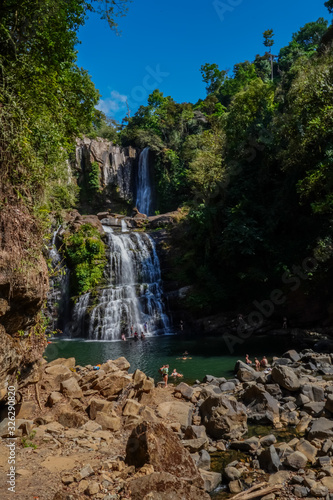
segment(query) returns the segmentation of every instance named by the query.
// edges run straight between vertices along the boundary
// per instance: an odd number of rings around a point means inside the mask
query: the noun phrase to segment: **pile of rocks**
[[[236,377],[228,380],[207,375],[203,381],[190,386],[182,382],[178,386],[165,389],[139,370],[129,375],[129,364],[125,358],[108,361],[95,371],[92,366],[83,367],[75,366],[75,358],[59,359],[42,365],[33,380],[36,388],[35,401],[26,393],[17,415],[16,435],[37,444],[39,450],[30,450],[30,471],[51,470],[51,465],[58,467],[51,478],[45,473],[45,484],[52,483],[48,490],[58,492],[44,498],[73,500],[89,497],[103,500],[132,499],[210,499],[209,495],[222,481],[228,485],[230,493],[238,494],[237,500],[260,497],[270,500],[275,498],[306,497],[333,499],[333,390],[331,382],[333,368],[331,355],[320,355],[307,350],[300,353],[289,351],[283,356],[273,360],[272,367],[262,372],[257,372],[239,360],[236,365]],[[211,472],[211,453],[224,451],[226,458],[231,450],[242,453],[243,459],[233,459],[217,472]],[[246,438],[249,424],[267,425],[267,435]],[[278,443],[275,434],[286,428],[293,429],[297,437]],[[8,420],[4,419],[0,424],[1,448],[8,436]],[[248,489],[259,482],[264,487],[260,491],[248,493]]]
[[[18,482],[23,491],[28,489],[27,477],[34,477],[35,470],[40,478],[43,467],[53,472],[52,477],[47,476],[37,485],[39,494],[56,490],[56,494],[45,498],[63,499],[92,498],[107,500],[125,498],[144,499],[143,491],[157,499],[160,491],[167,491],[174,494],[174,498],[195,499],[210,499],[206,491],[212,491],[221,480],[221,474],[209,473],[209,455],[202,453],[194,456],[199,460],[193,461],[190,451],[183,445],[178,435],[192,424],[192,404],[175,399],[172,394],[173,389],[166,390],[155,386],[154,380],[137,369],[133,374],[127,373],[130,365],[125,358],[108,361],[95,370],[90,366],[85,367],[75,366],[75,359],[58,359],[40,366],[38,375],[34,377],[36,399],[31,398],[31,385],[25,388],[23,402],[17,406],[17,415],[15,437],[22,439],[23,446],[37,447],[31,454],[27,463],[23,460],[22,477]],[[6,439],[10,437],[7,417],[0,422],[1,451],[6,452]],[[23,448],[18,451],[24,458],[27,450]],[[0,481],[0,488],[5,487]]]
[[[274,358],[271,367],[260,373],[241,361],[237,362],[235,368],[236,378],[228,379],[206,376],[203,383],[198,383],[191,387],[183,383],[176,387],[176,396],[189,400],[194,404],[194,420],[203,425],[209,437],[207,450],[211,451],[225,449],[237,450],[247,454],[249,459],[245,462],[234,461],[223,470],[223,477],[229,485],[230,492],[238,493],[250,486],[247,482],[250,473],[258,475],[266,473],[275,474],[269,479],[272,485],[276,480],[284,483],[289,492],[298,497],[310,496],[319,498],[333,496],[333,469],[332,465],[333,445],[333,369],[332,361],[333,354],[317,354],[310,350],[306,350],[301,353],[289,351],[280,358]],[[242,440],[241,437],[248,431],[248,424],[270,426],[275,433],[284,428],[293,429],[296,437],[287,442],[278,442],[274,434]]]

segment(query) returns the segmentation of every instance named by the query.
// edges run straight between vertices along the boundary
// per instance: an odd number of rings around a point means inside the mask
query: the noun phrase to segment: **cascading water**
[[[153,240],[147,234],[134,232],[128,233],[115,233],[107,227],[103,227],[107,233],[109,250],[110,250],[108,271],[109,287],[104,289],[97,305],[91,313],[89,332],[89,338],[93,339],[110,340],[120,339],[122,334],[130,334],[133,326],[133,331],[149,333],[147,335],[167,333],[169,329],[169,321],[162,301],[161,278],[159,261]]]
[[[90,294],[91,293],[87,293],[80,296],[74,306],[72,314],[72,321],[68,325],[68,327],[65,331],[66,334],[68,329],[71,337],[84,337],[87,329],[86,325],[87,319],[87,308],[89,304]]]
[[[147,146],[141,153],[139,158],[138,175],[137,189],[136,204],[137,209],[142,213],[148,215],[146,216],[152,215],[152,191],[150,178],[149,163],[149,149]]]

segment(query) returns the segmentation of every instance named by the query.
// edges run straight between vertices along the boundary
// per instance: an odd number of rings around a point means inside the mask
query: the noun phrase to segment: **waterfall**
[[[140,212],[148,216],[153,215],[152,210],[152,192],[150,179],[149,162],[149,149],[147,146],[141,153],[139,158],[138,175],[137,189],[136,206],[139,211]]]
[[[147,234],[134,232],[128,233],[119,233],[111,232],[106,228],[109,250],[108,278],[109,286],[103,290],[99,299],[99,303],[93,310],[91,314],[89,332],[89,338],[93,339],[110,340],[120,339],[122,333],[129,335],[132,327],[139,334],[144,331],[149,335],[167,333],[169,329],[169,321],[162,300],[161,277],[159,261],[153,240]]]
[[[72,320],[69,326],[70,337],[85,337],[87,308],[89,304],[90,294],[91,293],[87,293],[80,296],[77,301],[74,307],[72,314]]]

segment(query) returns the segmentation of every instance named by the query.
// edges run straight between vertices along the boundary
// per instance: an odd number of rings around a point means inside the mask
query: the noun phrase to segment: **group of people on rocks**
[[[145,331],[141,331],[140,337],[136,329],[135,331],[133,325],[131,325],[130,330],[130,338],[132,338],[136,341],[140,338],[143,340],[146,338],[146,334],[148,330],[148,326],[146,321],[143,328],[144,330]],[[122,332],[121,337],[122,340],[124,341],[128,340],[126,338],[125,332]]]
[[[247,354],[246,353],[245,361],[247,365],[251,365],[254,364],[255,368],[256,371],[260,371],[262,369],[266,369],[269,365],[266,355],[265,357],[264,355],[261,361],[259,361],[256,356],[254,359],[254,363],[249,359],[249,355]]]

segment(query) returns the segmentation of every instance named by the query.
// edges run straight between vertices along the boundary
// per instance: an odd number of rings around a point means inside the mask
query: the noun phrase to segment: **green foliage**
[[[263,33],[264,41],[263,43],[265,47],[270,49],[271,52],[271,48],[274,44],[274,39],[273,41],[274,33],[272,29],[268,29],[270,30],[267,30]]]
[[[294,33],[291,42],[280,50],[279,57],[279,65],[281,70],[288,71],[294,63],[298,59],[302,56],[309,57],[315,53],[325,32],[327,31],[328,23],[324,18],[320,18],[316,21],[305,24],[298,32]]]
[[[329,13],[333,13],[333,0],[329,0],[324,3],[325,7],[327,7],[327,8],[329,12]]]
[[[27,437],[23,437],[22,436],[21,441],[23,448],[25,448],[30,447],[34,449],[37,449],[37,445],[35,443],[31,443],[34,438],[36,434],[36,431],[32,431]]]
[[[187,306],[209,314],[224,307],[235,307],[269,295],[274,286],[280,287],[282,274],[309,255],[318,255],[325,267],[313,274],[307,293],[311,293],[311,287],[332,273],[333,149],[333,50],[326,20],[321,19],[307,24],[294,34],[289,45],[281,49],[277,64],[271,51],[274,41],[273,29],[264,32],[264,45],[270,51],[251,60],[235,64],[232,76],[214,64],[203,64],[201,71],[208,95],[194,105],[187,103],[180,104],[156,90],[149,97],[147,106],[141,106],[133,118],[129,119],[120,134],[123,143],[150,147],[154,164],[157,209],[162,212],[186,205],[189,209],[174,236],[174,245],[178,250],[169,278],[194,287],[187,300]],[[323,287],[333,292],[331,285]]]
[[[78,42],[77,33],[85,21],[87,12],[96,12],[106,19],[114,30],[118,28],[113,17],[125,14],[127,2],[108,0],[58,0],[32,1],[6,0],[1,4],[0,23],[0,146],[2,154],[2,166],[0,174],[0,189],[2,197],[6,196],[24,203],[40,220],[42,224],[48,224],[48,211],[60,212],[64,208],[72,208],[77,200],[78,190],[71,173],[68,158],[75,145],[75,138],[83,132],[91,129],[96,121],[96,110],[99,94],[86,71],[75,64],[77,56],[76,46]],[[99,115],[101,133],[113,135],[113,129],[105,130],[108,125]]]
[[[96,162],[92,162],[91,165],[90,170],[88,174],[88,178],[89,190],[93,193],[97,193],[100,189],[100,180],[99,182],[100,171],[99,164]]]
[[[113,143],[117,143],[118,139],[118,132],[120,125],[114,119],[107,117],[101,110],[94,109],[92,124],[90,129],[84,131],[85,135],[92,139],[99,137],[106,139],[113,142]]]
[[[66,259],[71,270],[71,287],[72,295],[80,295],[89,291],[101,284],[103,276],[104,268],[106,263],[105,250],[105,246],[101,238],[99,231],[90,224],[83,224],[77,232],[73,233],[66,232],[64,236],[64,245],[63,249]]]
[[[226,71],[220,71],[217,64],[210,64],[206,63],[206,64],[201,66],[201,72],[203,81],[206,85],[207,94],[210,94],[218,92],[226,77],[227,73]]]

